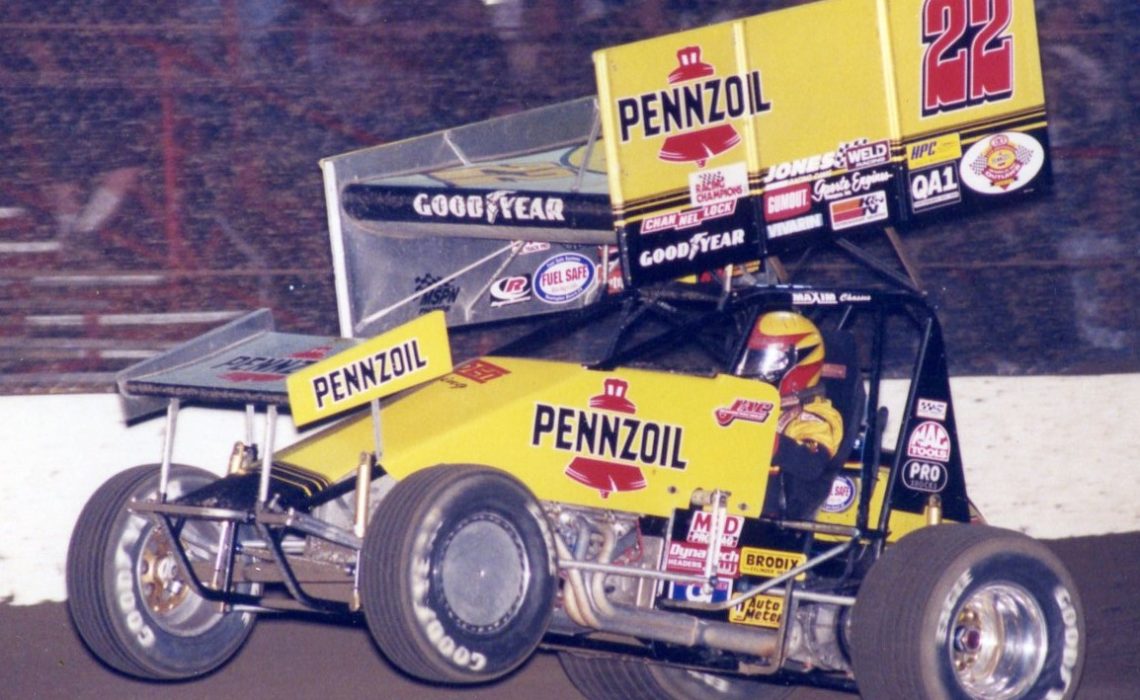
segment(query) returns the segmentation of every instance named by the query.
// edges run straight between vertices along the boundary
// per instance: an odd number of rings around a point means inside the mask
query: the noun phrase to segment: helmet
[[[825,354],[822,336],[815,324],[800,314],[789,311],[773,311],[760,316],[751,332],[738,374],[742,376],[755,377],[777,386],[782,396],[789,396],[818,385],[820,380]]]

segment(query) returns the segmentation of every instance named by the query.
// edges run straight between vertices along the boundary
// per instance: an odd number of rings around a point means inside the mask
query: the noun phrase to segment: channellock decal
[[[571,302],[583,295],[592,288],[596,276],[595,265],[589,258],[577,253],[563,253],[547,259],[535,271],[534,280],[535,294],[544,302],[551,304],[562,304]]]
[[[598,490],[604,499],[612,492],[640,490],[648,486],[641,466],[684,470],[689,463],[683,456],[684,430],[683,426],[636,418],[637,406],[626,396],[630,385],[624,379],[606,378],[603,384],[603,393],[589,398],[590,410],[579,408],[536,403],[530,444],[534,447],[546,447],[575,454],[565,470],[565,475],[584,485]]]
[[[960,172],[963,183],[972,190],[984,194],[1003,194],[1015,191],[1029,184],[1043,167],[1045,156],[1044,147],[1032,136],[1018,132],[1003,132],[980,140],[968,149],[961,160]]]
[[[686,46],[677,51],[678,66],[667,75],[668,88],[635,96],[620,98],[616,101],[620,139],[624,143],[631,140],[637,130],[646,139],[665,137],[657,157],[666,162],[694,163],[701,168],[711,158],[731,150],[742,141],[731,121],[770,111],[772,105],[764,100],[760,71],[754,70],[744,75],[717,76],[715,67],[701,59],[701,46]]]

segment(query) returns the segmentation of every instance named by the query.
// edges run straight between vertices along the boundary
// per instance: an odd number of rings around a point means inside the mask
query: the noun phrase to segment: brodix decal
[[[637,406],[627,397],[628,381],[610,377],[604,381],[603,393],[589,398],[590,409],[552,405],[540,402],[535,404],[530,444],[534,447],[546,447],[575,454],[565,469],[565,475],[582,484],[598,490],[603,499],[612,492],[641,490],[647,486],[642,466],[683,470],[689,465],[683,455],[684,427],[636,417]]]

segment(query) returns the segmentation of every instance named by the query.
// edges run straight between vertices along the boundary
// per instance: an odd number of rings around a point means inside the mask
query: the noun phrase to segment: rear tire
[[[494,469],[466,466],[438,466],[415,472],[394,486],[390,494],[380,503],[367,530],[360,557],[360,583],[364,613],[373,638],[390,661],[406,673],[430,682],[465,684],[487,682],[507,674],[529,658],[544,635],[552,613],[557,581],[551,556],[552,546],[544,515],[530,491],[514,477]]]
[[[653,662],[645,659],[625,658],[613,656],[594,656],[561,651],[559,658],[562,667],[574,686],[589,700],[786,700],[797,689],[743,678],[691,670]]]
[[[898,541],[870,570],[858,594],[852,615],[851,650],[856,682],[863,696],[880,700],[1010,700],[1035,699],[1070,700],[1075,696],[1086,650],[1085,616],[1072,578],[1058,558],[1044,545],[1020,533],[979,525],[948,524],[919,529]]]
[[[146,680],[181,680],[208,673],[225,663],[239,650],[254,627],[254,615],[247,613],[223,613],[191,590],[171,553],[172,541],[148,518],[128,512],[130,501],[156,498],[159,481],[159,466],[133,467],[113,477],[95,492],[81,512],[70,541],[67,563],[68,607],[74,627],[91,652],[103,662],[122,673]],[[214,556],[219,538],[219,525],[211,521],[186,521],[179,536],[191,559]],[[173,499],[214,481],[217,477],[204,470],[175,464],[171,469],[168,496]]]

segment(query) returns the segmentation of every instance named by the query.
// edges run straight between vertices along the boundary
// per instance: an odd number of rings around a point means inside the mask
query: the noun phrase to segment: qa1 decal
[[[590,410],[579,408],[536,403],[532,429],[531,446],[550,448],[575,454],[564,471],[568,477],[588,487],[598,490],[603,499],[613,492],[641,490],[647,486],[642,466],[684,470],[689,462],[683,457],[684,427],[636,417],[637,407],[627,396],[629,385],[626,380],[608,377],[603,384],[603,392],[589,399]]]
[[[987,102],[1010,99],[1014,91],[1013,68],[1014,38],[1006,33],[1013,17],[1013,0],[926,0],[921,10],[922,42],[926,46],[922,59],[922,117],[928,117],[939,113],[955,111]]]

